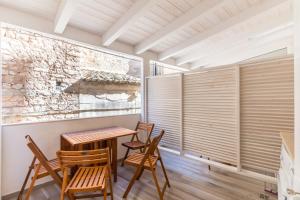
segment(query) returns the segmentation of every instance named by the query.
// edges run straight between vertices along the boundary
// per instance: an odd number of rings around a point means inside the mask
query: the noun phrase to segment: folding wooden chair
[[[141,122],[139,121],[135,129],[138,133],[134,134],[132,137],[130,142],[122,143],[123,146],[127,148],[127,150],[123,159],[122,162],[121,166],[124,166],[124,162],[128,155],[130,150],[135,150],[139,149],[141,153],[142,152],[145,152],[147,146],[150,144],[151,140],[151,136],[154,126],[154,124],[152,123],[147,123]],[[147,138],[145,142],[144,142],[139,139],[138,132],[139,133],[141,133],[142,132],[146,132],[147,134]]]
[[[122,198],[126,198],[132,187],[134,183],[142,174],[144,170],[145,169],[150,170],[152,174],[155,183],[159,196],[160,200],[163,200],[164,193],[166,189],[167,186],[170,187],[170,185],[164,165],[159,151],[157,147],[164,133],[163,129],[158,136],[154,137],[149,147],[146,152],[147,153],[134,153],[128,156],[128,158],[123,162],[126,164],[133,166],[137,168],[134,175],[129,183],[129,184]],[[156,175],[157,161],[159,160],[161,164],[161,166],[166,180],[161,191]],[[157,155],[155,155],[155,150],[157,153]]]
[[[89,198],[99,196],[103,196],[105,200],[107,199],[107,195],[110,195],[113,200],[113,192],[111,174],[110,159],[109,148],[104,148],[106,149],[101,149],[81,151],[58,151],[57,155],[62,168],[63,174],[63,180],[61,193],[60,200],[63,200],[66,193],[69,196],[71,200],[78,198]],[[74,175],[70,181],[69,179],[70,169],[75,166],[80,166]],[[107,192],[108,181],[109,183],[110,193]],[[93,192],[92,194],[83,194],[81,193]],[[100,191],[103,193],[94,193],[94,192]],[[75,196],[78,192],[80,195]]]
[[[20,200],[22,199],[22,195],[24,191],[26,186],[32,170],[34,171],[34,174],[32,178],[30,186],[26,194],[25,199],[26,200],[28,200],[33,189],[36,180],[47,176],[51,176],[58,185],[61,185],[62,181],[61,177],[57,173],[61,170],[58,161],[58,159],[48,160],[41,150],[38,147],[29,135],[25,136],[25,137],[27,144],[27,145],[34,155],[34,157],[32,161],[25,179],[17,199]],[[36,161],[40,161],[37,164]]]

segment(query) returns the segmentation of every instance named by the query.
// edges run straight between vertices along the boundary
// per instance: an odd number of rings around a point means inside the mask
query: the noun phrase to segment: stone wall
[[[3,123],[10,123],[29,121],[54,120],[60,119],[77,118],[80,116],[80,94],[76,93],[67,93],[63,91],[81,78],[81,71],[84,69],[92,69],[102,71],[125,74],[132,71],[131,60],[125,59],[81,46],[62,40],[54,39],[42,34],[9,26],[5,26],[1,28],[1,45],[3,65],[2,83],[3,91]],[[136,73],[136,77],[140,77],[140,73]],[[135,68],[141,63],[135,64]],[[141,101],[137,98],[136,101]]]

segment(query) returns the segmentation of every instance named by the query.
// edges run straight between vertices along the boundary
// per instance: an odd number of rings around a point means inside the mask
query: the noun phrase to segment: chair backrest
[[[146,144],[150,143],[152,141],[150,140],[152,132],[154,128],[154,124],[152,123],[147,123],[139,121],[138,122],[135,130],[139,132],[142,131],[146,132],[147,134]]]
[[[26,135],[25,137],[27,144],[27,145],[34,155],[35,157],[45,169],[46,169],[50,176],[52,176],[52,177],[56,183],[60,185],[61,183],[61,179],[57,173],[53,171],[52,167],[49,164],[48,160],[41,150],[40,149],[29,135]]]
[[[148,135],[152,133],[154,126],[154,124],[152,123],[147,123],[139,121],[138,122],[135,130],[138,131],[143,131],[147,132]]]
[[[150,144],[150,145],[146,152],[146,155],[153,155],[158,146],[158,145],[162,138],[165,132],[164,130],[161,130],[159,135],[155,136]]]
[[[107,148],[103,149],[90,150],[80,151],[58,151],[57,154],[60,163],[62,168],[69,168],[74,166],[91,165],[95,164],[110,165],[110,157],[109,150],[110,149]]]
[[[37,159],[42,163],[43,161],[45,162],[49,161],[48,160],[41,150],[40,149],[29,135],[26,135],[25,137],[27,144],[27,145]]]

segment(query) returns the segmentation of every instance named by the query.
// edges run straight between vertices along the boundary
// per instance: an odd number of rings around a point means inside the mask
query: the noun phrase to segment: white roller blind
[[[244,64],[240,66],[240,87],[241,93],[240,95],[241,105],[241,163],[243,168],[248,168],[265,172],[274,172],[278,170],[279,164],[281,140],[279,134],[280,131],[293,131],[293,110],[293,59],[274,59],[271,61],[258,62],[250,64]]]
[[[226,67],[221,69],[207,70],[191,74],[185,74],[183,81],[183,92],[184,96],[183,101],[183,146],[184,150],[199,155],[206,156],[213,160],[234,165],[237,165],[239,157],[238,148],[239,150],[239,135],[238,124],[239,124],[237,112],[239,108],[238,79],[238,68],[233,66],[231,67]]]
[[[279,131],[293,132],[294,114],[293,62],[293,58],[282,58],[236,65],[209,69],[186,74],[166,77],[147,78],[147,114],[149,122],[155,123],[155,134],[161,129],[167,130],[162,143],[166,147],[183,151],[194,155],[207,157],[214,161],[237,166],[237,170],[241,168],[260,173],[270,175],[278,170],[279,166],[281,141]]]
[[[147,121],[155,124],[154,134],[158,134],[161,129],[165,129],[165,134],[162,139],[161,145],[173,149],[178,150],[180,149],[181,127],[181,84],[181,75],[170,75],[172,76],[155,77],[147,78]]]

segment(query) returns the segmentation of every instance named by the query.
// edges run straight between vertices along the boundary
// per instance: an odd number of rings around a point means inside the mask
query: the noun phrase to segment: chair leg
[[[138,176],[141,172],[142,171],[142,167],[140,167],[142,166],[138,167],[134,175],[130,181],[126,190],[123,196],[123,198],[126,198],[132,187]]]
[[[162,169],[166,180],[166,182],[169,188],[171,187],[169,181],[165,168],[161,157],[159,160],[161,164]]]
[[[142,167],[142,169],[136,180],[139,180],[141,176],[144,171],[144,167]]]
[[[128,147],[127,150],[121,164],[122,168],[124,166],[124,162],[128,156],[130,149]]]
[[[63,181],[61,187],[61,189],[60,200],[64,200],[65,192],[65,190],[67,186],[68,182],[68,178],[65,177],[68,177],[68,173],[67,169],[63,169],[63,178],[64,176]],[[71,194],[68,190],[67,193],[68,197],[72,200],[75,199],[73,194]]]
[[[160,189],[160,188],[156,175],[155,171],[151,166],[151,170],[154,181],[160,198],[160,200],[163,200],[163,195]]]
[[[60,200],[64,200],[64,193],[65,192],[61,191],[60,196]],[[69,198],[72,200],[71,194],[70,196],[69,194]]]
[[[110,192],[111,200],[113,200],[113,188],[111,175],[109,179]]]
[[[103,192],[103,200],[107,200],[107,184],[106,182]]]
[[[169,188],[171,187],[169,181],[165,168],[162,160],[162,157],[161,157],[159,149],[157,147],[157,153],[159,158],[159,162],[160,161],[163,172],[166,179],[167,184]]]
[[[31,193],[34,187],[35,182],[37,179],[38,173],[41,167],[41,163],[40,165],[39,163],[33,177],[32,178],[30,186],[26,194],[25,200],[29,200]]]
[[[34,167],[35,161],[36,161],[36,157],[34,157],[30,166],[27,174],[24,181],[20,191],[18,195],[17,200],[22,200],[22,195],[24,191],[26,186],[31,173]]]
[[[109,167],[108,172],[108,179],[109,183],[110,191],[111,200],[113,200],[113,187],[112,182],[111,171]]]

